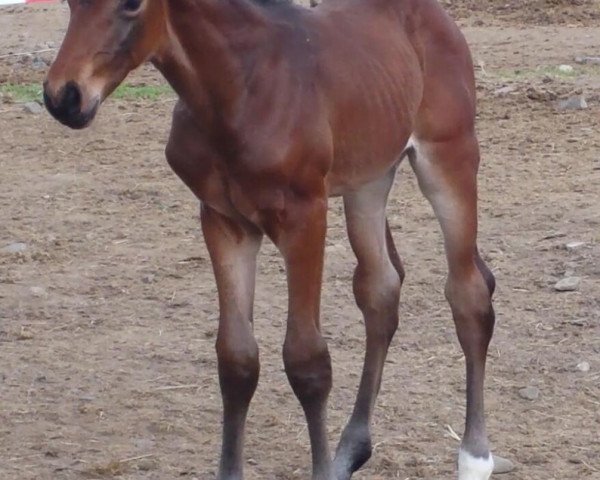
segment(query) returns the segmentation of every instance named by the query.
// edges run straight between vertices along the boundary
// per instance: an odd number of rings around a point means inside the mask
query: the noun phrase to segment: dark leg
[[[283,351],[285,370],[293,390],[300,402],[306,417],[311,444],[313,468],[312,480],[334,480],[330,452],[327,438],[326,415],[327,402],[332,383],[331,362],[327,347],[320,330],[319,314],[326,226],[327,201],[324,197],[316,199],[305,199],[289,200],[284,215],[289,221],[279,221],[271,228],[274,241],[282,253],[286,264],[289,294],[289,310],[286,336]]]
[[[484,382],[487,351],[494,327],[494,312],[491,300],[495,285],[493,275],[480,258],[477,249],[477,198],[476,177],[479,161],[479,152],[476,138],[472,134],[445,142],[416,142],[417,155],[411,163],[417,175],[422,191],[431,203],[441,226],[444,236],[449,272],[446,288],[446,295],[451,307],[459,340],[465,355],[467,378],[467,404],[466,425],[459,456],[459,480],[487,480],[492,473],[493,464],[486,433],[484,413]]]
[[[244,431],[248,409],[257,385],[259,374],[258,346],[254,338],[252,322],[255,280],[256,258],[263,235],[250,225],[236,221],[224,216],[207,206],[203,206],[201,216],[204,235],[211,258],[218,288],[220,311],[219,328],[216,347],[217,351],[219,376],[224,408],[222,450],[218,480],[241,480],[243,476],[243,453]]]
[[[385,212],[388,195],[395,174],[393,170],[384,178],[365,186],[359,190],[345,196],[344,201],[350,241],[358,261],[354,277],[354,292],[357,303],[363,314],[366,328],[366,351],[362,376],[353,413],[343,433],[337,450],[334,464],[337,480],[348,480],[371,456],[371,437],[370,428],[373,411],[381,383],[383,369],[389,345],[398,327],[398,308],[401,283],[404,275],[402,265],[393,242],[386,219]]]

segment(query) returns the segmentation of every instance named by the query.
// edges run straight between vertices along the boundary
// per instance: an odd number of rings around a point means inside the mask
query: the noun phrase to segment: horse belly
[[[330,190],[334,195],[340,195],[349,190],[353,190],[361,186],[384,176],[398,163],[414,130],[414,119],[416,107],[411,107],[407,105],[395,110],[391,107],[373,108],[363,107],[360,115],[356,116],[354,121],[343,124],[346,128],[340,128],[334,138],[334,157],[331,170],[328,179]]]
[[[413,131],[423,92],[423,81],[418,59],[404,35],[401,33],[391,37],[390,44],[373,46],[373,50],[380,52],[378,56],[358,55],[332,70],[327,95],[329,99],[334,158],[328,181],[332,194],[343,194],[345,190],[351,190],[385,175],[399,160]],[[350,53],[344,56],[339,51],[339,57],[348,58]]]
[[[370,148],[358,149],[350,149],[336,153],[332,169],[327,177],[328,190],[332,196],[338,196],[350,191],[355,190],[364,185],[384,176],[397,165],[408,142],[411,132],[397,134],[395,146],[384,153],[378,152],[374,154]]]

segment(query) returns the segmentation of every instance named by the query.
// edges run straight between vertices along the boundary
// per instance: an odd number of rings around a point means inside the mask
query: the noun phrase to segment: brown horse
[[[55,118],[71,128],[84,128],[91,122],[103,100],[139,65],[150,59],[182,98],[176,108],[166,157],[174,170],[201,201],[201,223],[218,285],[220,317],[217,345],[218,367],[224,407],[222,453],[218,479],[242,479],[245,418],[259,378],[259,349],[253,335],[253,305],[256,258],[264,234],[274,242],[285,259],[289,289],[289,312],[283,354],[285,371],[305,413],[312,450],[313,480],[348,480],[371,456],[370,426],[387,351],[398,324],[398,302],[404,274],[386,219],[387,198],[399,161],[408,156],[422,190],[431,203],[443,230],[449,270],[446,292],[467,366],[467,424],[458,460],[460,480],[487,480],[494,469],[485,430],[483,398],[486,355],[494,324],[492,301],[495,280],[477,252],[477,177],[479,150],[475,132],[475,86],[471,56],[462,34],[435,0],[328,0],[314,11],[275,1],[241,0],[70,0],[71,18],[66,38],[44,86],[46,106]],[[358,262],[354,278],[354,292],[366,324],[366,356],[355,407],[332,461],[327,439],[326,406],[332,383],[330,356],[321,332],[319,317],[328,197],[343,195],[349,237]]]

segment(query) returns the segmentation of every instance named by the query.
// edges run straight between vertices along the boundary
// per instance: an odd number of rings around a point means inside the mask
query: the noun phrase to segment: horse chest
[[[217,159],[180,157],[181,159],[169,162],[175,172],[201,202],[229,217],[234,218],[244,217],[261,228],[269,220],[272,215],[285,209],[285,193],[283,188],[271,185],[268,181],[263,182],[253,179],[253,173],[243,170],[232,173]]]

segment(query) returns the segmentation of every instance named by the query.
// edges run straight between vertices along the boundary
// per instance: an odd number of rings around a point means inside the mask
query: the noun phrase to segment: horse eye
[[[123,4],[122,5],[123,10],[128,13],[133,13],[137,12],[140,8],[143,0],[124,0]]]

